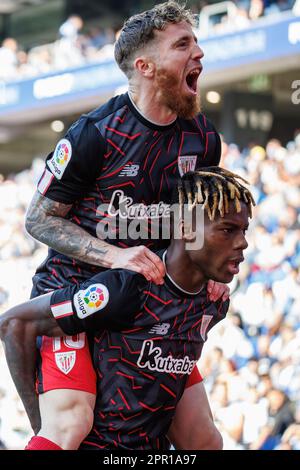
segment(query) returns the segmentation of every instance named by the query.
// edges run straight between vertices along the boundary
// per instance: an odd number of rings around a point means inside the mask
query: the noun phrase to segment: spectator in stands
[[[17,41],[13,38],[5,38],[0,49],[0,79],[8,80],[16,76],[18,63],[17,54],[18,46]]]
[[[240,402],[230,402],[228,395],[228,385],[225,381],[218,380],[215,385],[211,393],[211,400],[213,404],[214,419],[222,434],[223,438],[224,446],[223,445],[224,450],[237,449],[241,449],[244,447],[239,444],[241,439],[243,430],[243,417]]]
[[[246,391],[241,402],[241,410],[243,418],[243,432],[241,440],[247,450],[251,444],[258,439],[262,428],[267,424],[268,418],[267,400],[259,397],[258,388],[254,386],[250,386]]]
[[[59,29],[60,39],[55,43],[54,54],[54,64],[56,68],[66,68],[66,65],[70,67],[80,65],[84,62],[84,55],[83,51],[85,39],[80,34],[80,32],[83,27],[83,21],[81,17],[77,15],[71,15],[61,26]]]
[[[294,423],[290,424],[283,434],[280,442],[275,448],[275,450],[300,450],[300,402],[298,402],[295,409],[294,418]]]
[[[59,33],[62,39],[63,38],[68,39],[74,41],[75,43],[79,36],[79,32],[82,30],[83,26],[83,22],[82,18],[78,15],[72,15],[68,17],[68,19],[60,26],[59,31]]]
[[[251,0],[250,4],[249,13],[248,12],[250,20],[254,21],[263,16],[264,14],[264,4],[263,0]]]
[[[4,288],[0,286],[0,306],[6,302],[8,297],[8,293]]]
[[[277,389],[273,389],[267,394],[268,402],[268,421],[265,427],[261,431],[256,441],[249,446],[253,450],[257,449],[266,450],[273,450],[280,441],[282,435],[289,425],[294,422],[294,411],[291,403],[285,393]]]

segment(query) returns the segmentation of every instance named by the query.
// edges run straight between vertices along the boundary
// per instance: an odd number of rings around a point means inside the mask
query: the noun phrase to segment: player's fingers
[[[220,284],[212,280],[210,280],[209,279],[207,288],[208,292],[208,296],[209,300],[214,302],[218,300],[221,296],[223,292],[223,289],[221,293],[220,290]]]
[[[211,280],[209,280],[207,285],[208,297],[210,301],[215,301],[215,290],[214,292],[215,285],[215,281]]]
[[[164,277],[166,273],[164,264],[160,257],[151,251],[150,249],[146,248],[145,254],[146,256],[153,264],[159,272],[159,274],[161,277],[162,278]]]
[[[228,300],[230,295],[230,290],[228,286],[223,284],[220,284],[220,294],[218,298],[221,298],[223,302],[224,301]]]
[[[145,277],[150,276],[152,282],[156,284],[161,284],[163,283],[163,279],[159,271],[154,263],[145,256],[143,258],[139,260],[139,263],[142,267],[145,273]]]
[[[228,300],[230,297],[230,290],[228,287],[228,291],[227,289],[223,294],[222,299],[224,302]]]
[[[216,282],[210,279],[207,284],[207,288],[208,292],[212,292],[213,289],[216,283],[214,283]]]
[[[223,301],[228,299],[229,297],[229,287],[225,284],[209,280],[207,288],[208,290],[209,295],[209,299],[212,301],[216,301],[222,298]]]
[[[124,266],[124,269],[128,269],[143,275],[148,281],[152,281],[150,270],[145,266],[146,265],[139,262],[130,262]]]

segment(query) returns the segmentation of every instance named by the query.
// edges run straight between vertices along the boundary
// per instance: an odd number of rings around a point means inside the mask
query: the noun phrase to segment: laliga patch
[[[83,319],[92,314],[104,308],[107,304],[109,300],[109,292],[105,285],[101,284],[93,284],[86,289],[80,291],[74,295],[74,303],[77,314],[79,318]]]
[[[58,143],[55,149],[52,157],[47,163],[48,166],[52,173],[57,179],[61,179],[66,168],[71,158],[72,152],[72,147],[70,142],[66,139],[61,139]]]
[[[178,165],[179,173],[181,177],[186,173],[190,171],[194,171],[196,167],[197,159],[197,155],[192,155],[188,156],[179,156],[178,159]]]

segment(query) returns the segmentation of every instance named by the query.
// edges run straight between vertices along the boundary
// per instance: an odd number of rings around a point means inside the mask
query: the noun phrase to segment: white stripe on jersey
[[[43,195],[45,194],[51,183],[54,177],[54,175],[47,169],[45,169],[44,173],[41,178],[40,180],[37,188],[39,192]]]
[[[74,313],[72,307],[72,302],[70,301],[65,301],[54,305],[51,305],[51,310],[54,317],[55,319],[73,315]]]

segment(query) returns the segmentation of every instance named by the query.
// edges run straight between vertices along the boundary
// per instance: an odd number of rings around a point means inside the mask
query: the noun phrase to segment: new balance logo
[[[128,164],[124,166],[119,175],[119,177],[133,177],[137,176],[140,166],[139,164]]]
[[[167,334],[170,327],[170,324],[168,323],[160,323],[155,325],[149,330],[149,334],[165,335]]]

